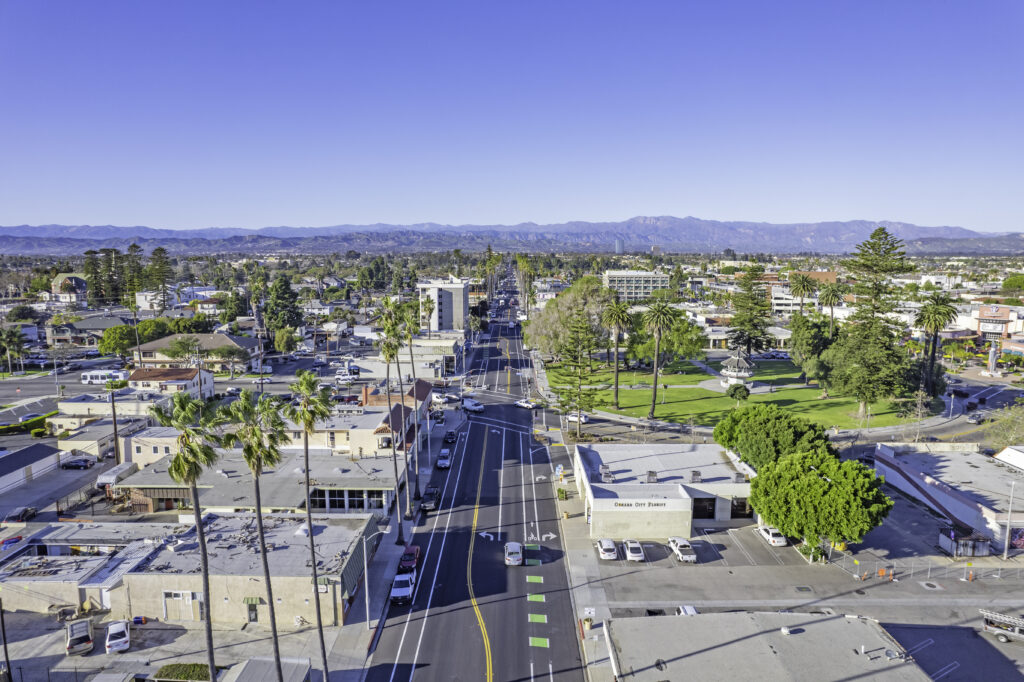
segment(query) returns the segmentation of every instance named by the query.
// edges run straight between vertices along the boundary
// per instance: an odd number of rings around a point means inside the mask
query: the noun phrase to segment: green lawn
[[[855,417],[858,406],[855,398],[843,396],[821,399],[822,390],[815,385],[806,388],[799,378],[800,372],[790,361],[759,361],[754,380],[773,384],[777,388],[776,392],[753,395],[743,404],[769,402],[826,427],[855,428],[863,426],[877,427],[898,425],[909,421],[898,416],[897,407],[889,401],[881,401],[872,405],[870,424],[864,424]],[[666,375],[664,382],[659,376],[659,384],[669,384],[669,389],[659,389],[655,417],[660,420],[687,424],[691,416],[698,425],[713,426],[736,406],[736,402],[722,394],[696,387],[695,384],[707,379],[710,375],[687,363],[685,375]],[[651,389],[620,389],[620,413],[635,417],[646,417],[650,406]],[[611,412],[612,389],[597,391],[597,409]],[[593,376],[590,385],[611,384],[610,374],[602,371]],[[620,387],[633,383],[632,373],[620,372]],[[638,373],[637,383],[650,382],[652,377],[650,373]],[[553,376],[564,377],[548,368],[549,383],[554,384]],[[708,363],[711,367],[719,368],[721,363]]]
[[[663,371],[659,370],[659,384],[680,385],[693,385],[712,377],[707,373],[685,361],[670,363]],[[640,384],[650,385],[654,379],[652,371],[626,370],[620,366],[619,381],[621,386]],[[604,364],[594,361],[595,372],[584,377],[584,385],[613,385],[613,369],[605,368]],[[573,384],[576,379],[555,362],[545,366],[549,384],[553,386]]]

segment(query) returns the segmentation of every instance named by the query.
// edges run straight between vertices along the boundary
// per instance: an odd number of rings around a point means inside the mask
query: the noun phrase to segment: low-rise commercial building
[[[183,392],[195,399],[208,400],[214,396],[214,375],[209,370],[194,368],[143,368],[134,370],[128,378],[128,387],[138,391],[154,391],[163,395],[173,396],[174,394]]]
[[[592,537],[662,539],[672,536],[690,536],[704,528],[740,527],[752,523],[753,511],[749,505],[750,487],[748,477],[718,445],[709,444],[669,445],[604,444],[588,445],[576,444],[572,463],[577,489],[584,503]]]
[[[0,495],[23,485],[35,478],[57,468],[62,460],[71,457],[66,453],[62,454],[60,449],[47,444],[37,443],[7,452],[0,457]]]
[[[173,334],[163,338],[136,346],[129,350],[132,356],[141,357],[141,363],[148,368],[182,368],[194,364],[194,358],[176,358],[165,354],[176,339],[186,336],[195,339],[198,343],[198,352],[202,359],[203,365],[217,371],[228,371],[233,367],[235,371],[243,370],[255,365],[255,361],[259,347],[259,340],[255,338],[216,333],[202,334]],[[247,360],[231,360],[218,357],[218,353],[225,348],[239,349],[240,358],[243,353],[248,356]]]
[[[167,406],[171,397],[152,391],[138,391],[128,388],[113,391],[113,398],[116,405],[112,406],[110,393],[87,393],[61,399],[57,404],[58,414],[46,419],[52,431],[56,432],[76,430],[98,419],[111,418],[114,408],[119,419],[131,417],[149,418],[151,406]]]
[[[58,438],[58,449],[70,452],[76,457],[91,457],[96,459],[114,455],[115,433],[113,419],[99,419]],[[150,419],[143,417],[118,418],[117,425],[117,434],[118,438],[129,436],[148,425]],[[122,449],[121,456],[128,461]]]

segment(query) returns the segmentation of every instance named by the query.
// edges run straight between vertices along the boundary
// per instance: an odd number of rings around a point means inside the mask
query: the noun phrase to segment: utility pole
[[[1007,560],[1008,556],[1008,552],[1011,534],[1012,520],[1012,510],[1014,491],[1015,481],[1011,481],[1011,487],[1008,512],[1007,517],[1007,524],[1004,543],[1004,548],[1003,559]]]
[[[115,459],[116,464],[122,464],[118,434],[115,397],[114,398],[115,389],[110,389],[110,401],[112,421]]]
[[[8,649],[8,639],[6,633],[2,598],[0,598],[0,638],[3,642],[3,652],[4,656],[6,680],[12,680],[13,676]]]

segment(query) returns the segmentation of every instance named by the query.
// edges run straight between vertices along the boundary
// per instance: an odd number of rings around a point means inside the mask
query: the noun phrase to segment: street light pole
[[[363,553],[364,575],[364,596],[366,616],[367,629],[371,630],[370,621],[369,598],[369,577],[368,570],[367,547],[367,538],[364,534],[363,539]],[[370,539],[385,532],[386,531],[379,531],[369,536]]]
[[[1012,521],[1012,510],[1014,491],[1015,481],[1011,481],[1011,487],[1008,512],[1007,517],[1007,525],[1005,534],[1003,558],[1005,561],[1008,557],[1008,550],[1010,541]]]

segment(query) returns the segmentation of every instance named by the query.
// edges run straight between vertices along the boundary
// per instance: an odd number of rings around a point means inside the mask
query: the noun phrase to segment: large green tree
[[[735,313],[730,323],[730,328],[727,333],[730,348],[741,348],[750,354],[762,351],[772,346],[772,337],[768,330],[771,319],[771,308],[763,281],[764,269],[761,265],[752,265],[738,280],[738,291],[732,295],[732,303]]]
[[[861,541],[865,534],[882,523],[893,506],[893,501],[884,494],[881,488],[884,480],[856,460],[839,461],[824,445],[787,455],[762,467],[751,483],[751,505],[765,523],[775,526],[785,535],[802,538],[810,544],[825,541],[836,543]]]
[[[760,403],[732,411],[716,425],[713,433],[715,441],[720,445],[734,452],[745,462],[758,471],[766,465],[795,452],[823,447],[831,451],[831,447],[823,427],[805,420],[770,403]]]
[[[136,329],[129,325],[118,325],[105,329],[97,346],[98,350],[105,355],[115,354],[123,358],[127,356],[130,349],[136,345]]]
[[[821,358],[834,341],[833,328],[829,319],[817,312],[809,316],[795,315],[792,320],[789,350],[793,362],[800,367],[807,380],[817,380],[822,389],[827,391],[828,366]]]
[[[291,283],[284,274],[279,274],[273,281],[270,287],[265,307],[265,318],[268,329],[274,331],[288,327],[295,328],[302,324],[302,313],[298,306],[298,295],[291,287]]]
[[[580,435],[582,412],[592,406],[591,401],[592,391],[584,388],[585,378],[588,374],[590,360],[596,344],[594,331],[585,312],[579,310],[571,320],[559,354],[566,372],[573,377],[573,383],[564,389],[565,405],[575,411],[577,417],[576,428],[577,440]]]
[[[151,253],[149,263],[145,271],[146,287],[158,292],[159,312],[161,315],[168,307],[172,281],[174,270],[166,249],[162,247],[156,247]]]
[[[600,326],[603,312],[616,299],[614,290],[604,287],[600,279],[593,276],[585,276],[578,280],[556,298],[548,302],[543,309],[532,317],[524,330],[524,342],[543,353],[557,356],[564,343],[570,319],[582,310],[590,322],[596,328]]]
[[[818,300],[821,305],[829,307],[830,319],[829,336],[833,336],[834,326],[834,310],[835,306],[840,305],[843,301],[848,289],[843,283],[824,283],[819,292]]]

